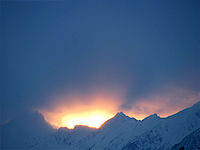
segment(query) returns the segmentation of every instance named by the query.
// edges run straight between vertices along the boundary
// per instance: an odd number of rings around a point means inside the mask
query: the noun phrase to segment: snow
[[[199,150],[200,148],[200,128],[196,130],[184,138],[181,142],[177,144],[172,147],[172,150],[179,150],[181,146],[182,148],[184,145],[185,150]]]
[[[32,142],[30,149],[51,149],[60,150],[64,149],[71,150],[118,150],[138,149],[149,150],[153,149],[155,150],[160,149],[167,150],[176,144],[182,141],[184,137],[188,135],[199,128],[200,128],[200,102],[189,108],[188,108],[176,114],[166,118],[160,118],[157,114],[153,114],[141,121],[134,118],[130,118],[121,112],[117,113],[113,118],[104,123],[100,129],[95,129],[84,126],[77,126],[72,130],[65,128],[59,128],[56,132],[49,136],[43,137],[37,137],[37,139]]]

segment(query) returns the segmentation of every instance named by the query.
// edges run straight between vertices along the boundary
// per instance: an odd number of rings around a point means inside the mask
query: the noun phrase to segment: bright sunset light
[[[95,128],[99,128],[104,122],[113,117],[119,111],[118,108],[120,104],[119,95],[111,94],[112,93],[106,94],[107,93],[102,94],[94,93],[95,94],[83,95],[79,96],[81,95],[75,96],[77,95],[69,96],[57,97],[54,99],[58,99],[55,103],[51,104],[50,108],[40,109],[37,110],[43,115],[45,120],[54,127],[57,128],[62,127],[66,127],[70,129],[72,129],[77,125],[83,125]]]
[[[119,92],[100,92],[102,93],[95,92],[91,94],[82,94],[64,95],[60,96],[52,97],[53,101],[49,105],[45,105],[45,108],[38,108],[37,110],[42,114],[44,118],[49,124],[55,128],[66,127],[72,129],[77,125],[83,125],[96,128],[99,128],[104,122],[113,117],[119,112],[122,112],[131,117],[141,120],[150,115],[156,113],[161,117],[166,117],[173,114],[190,105],[190,103],[195,103],[198,98],[198,94],[197,96],[189,91],[188,92],[180,89],[174,90],[173,89],[174,95],[183,95],[186,93],[192,98],[187,98],[184,103],[177,105],[171,105],[170,101],[170,97],[174,97],[171,92],[163,96],[155,96],[148,99],[149,100],[141,99],[131,105],[130,103],[130,109],[124,109],[121,107],[123,100],[123,95]]]
[[[72,129],[77,125],[83,125],[95,128],[99,128],[103,123],[112,117],[113,117],[113,115],[102,111],[94,111],[90,112],[85,112],[77,114],[73,114],[63,117],[61,121],[61,126],[66,127]]]

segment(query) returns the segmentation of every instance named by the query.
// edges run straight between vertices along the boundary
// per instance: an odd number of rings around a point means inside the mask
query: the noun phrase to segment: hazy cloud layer
[[[128,104],[130,106],[129,108],[124,106],[121,109],[128,113],[130,115],[137,118],[138,119],[142,119],[146,117],[155,113],[156,113],[161,117],[167,117],[176,113],[186,108],[191,106],[196,103],[200,101],[200,92],[196,92],[184,89],[178,88],[179,89],[173,88],[172,89],[158,93],[153,93],[155,94],[151,95],[132,101],[132,103]],[[127,105],[126,103],[124,104]]]
[[[200,64],[199,60],[200,56],[200,19],[199,1],[176,1],[153,1],[101,2],[66,1],[58,2],[1,2],[3,29],[2,34],[3,39],[2,52],[2,67],[1,82],[3,86],[1,97],[1,122],[5,121],[37,108],[42,108],[51,109],[51,105],[57,101],[51,97],[71,93],[90,95],[94,91],[119,91],[123,93],[122,104],[119,108],[133,113],[153,113],[154,110],[164,116],[166,111],[173,112],[181,107],[185,107],[199,100],[198,94],[200,90]],[[185,89],[180,92],[174,91],[170,92],[171,89]],[[87,101],[86,98],[81,101]],[[70,100],[65,100],[70,103]]]

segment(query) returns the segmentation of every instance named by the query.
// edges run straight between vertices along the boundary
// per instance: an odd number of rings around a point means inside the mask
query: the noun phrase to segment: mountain
[[[167,150],[171,148],[174,145],[178,143],[186,136],[200,127],[200,103],[197,103],[192,107],[184,110],[174,115],[170,116],[166,118],[162,118],[155,126],[146,132],[137,136],[133,138],[131,142],[122,148],[122,150],[134,150],[138,149],[147,150],[153,150],[151,149],[158,150]]]
[[[170,150],[171,148],[174,150],[180,146],[188,144],[187,141],[194,139],[199,135],[200,121],[200,102],[191,107],[183,110],[173,115],[166,118],[162,118],[155,114],[149,116],[143,120],[137,120],[133,118],[127,116],[121,112],[117,113],[114,117],[107,121],[98,129],[91,128],[84,126],[77,126],[73,129],[61,128],[44,136],[36,136],[27,142],[26,149],[33,150],[47,150],[51,149],[58,150]]]
[[[182,147],[184,147],[185,150],[200,150],[200,128],[196,130],[187,136],[179,143],[173,146],[171,150],[178,150]]]

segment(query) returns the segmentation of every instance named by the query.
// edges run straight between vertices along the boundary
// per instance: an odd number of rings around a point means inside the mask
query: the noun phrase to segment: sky
[[[102,103],[110,104],[108,109],[114,114],[118,111],[122,111],[133,117],[140,119],[145,117],[153,113],[157,113],[161,116],[167,116],[190,106],[200,100],[200,5],[200,0],[180,0],[158,1],[151,0],[103,1],[62,0],[56,1],[24,1],[14,0],[12,1],[1,1],[0,7],[1,11],[1,60],[2,64],[1,83],[2,87],[1,98],[1,116],[0,123],[4,124],[11,120],[18,118],[31,111],[38,110],[36,111],[54,112],[58,107],[65,106],[64,110],[71,110],[76,104],[85,103],[89,105],[94,101],[99,98]]]

